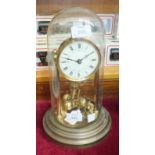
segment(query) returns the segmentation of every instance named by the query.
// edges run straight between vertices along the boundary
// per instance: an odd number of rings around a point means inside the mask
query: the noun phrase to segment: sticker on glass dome
[[[67,113],[67,115],[65,119],[65,121],[66,121],[71,124],[73,125],[77,123],[76,122],[82,121],[82,114],[80,110],[78,109],[79,110],[75,110],[69,113]]]
[[[95,119],[95,113],[91,113],[93,114],[89,114],[87,117],[88,121],[88,123],[94,121]]]
[[[88,36],[91,34],[91,29],[90,25],[85,25],[79,24],[75,25],[75,23],[71,28],[72,38],[78,38]]]

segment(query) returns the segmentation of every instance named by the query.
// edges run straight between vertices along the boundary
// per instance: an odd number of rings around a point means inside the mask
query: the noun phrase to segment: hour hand
[[[72,61],[77,62],[77,60],[74,60],[69,58],[63,57],[64,59]]]

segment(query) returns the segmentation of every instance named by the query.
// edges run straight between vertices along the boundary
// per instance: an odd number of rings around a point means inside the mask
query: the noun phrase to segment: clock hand
[[[76,63],[81,64],[82,63],[82,59],[75,60],[68,58],[62,57],[65,59],[76,62]]]
[[[86,55],[81,59],[80,58],[81,61],[89,56],[95,52],[92,52]]]
[[[79,64],[81,64],[83,59],[87,58],[89,56],[94,53],[94,51],[86,55],[81,59],[75,60],[69,58],[63,57],[65,59],[76,62]]]
[[[77,60],[76,62],[79,64],[81,64],[83,60],[84,59],[88,57],[89,56],[94,53],[94,51],[86,55],[82,58]]]
[[[65,59],[72,61],[77,62],[77,60],[75,60],[68,58],[62,57]]]
[[[83,60],[84,59],[88,57],[89,56],[94,53],[94,51],[86,55],[81,59],[78,59],[76,62],[79,64],[81,64]]]

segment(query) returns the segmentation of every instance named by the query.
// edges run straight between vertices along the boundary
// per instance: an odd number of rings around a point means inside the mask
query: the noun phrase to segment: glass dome
[[[57,113],[60,122],[64,124],[64,125],[75,126],[75,124],[80,126],[92,122],[88,120],[89,115],[96,113],[94,120],[96,119],[99,108],[101,104],[102,92],[103,69],[104,57],[104,31],[103,26],[101,21],[96,14],[89,10],[78,7],[75,8],[72,8],[63,10],[58,13],[50,23],[48,29],[48,50],[49,66],[51,74],[51,84],[52,108],[54,108]],[[70,45],[73,41],[77,40],[81,46],[87,46],[92,45],[96,48],[100,55],[100,60],[98,60],[100,64],[98,70],[93,77],[87,78],[84,80],[79,78],[79,82],[74,82],[68,79],[59,71],[57,59],[60,51],[60,47],[64,46],[64,42],[68,41]],[[83,121],[78,121],[77,117],[77,122],[72,120],[67,119],[67,114],[72,112],[72,111],[77,113],[78,111],[80,116],[82,116]],[[84,67],[85,63],[81,64],[77,74],[82,72],[82,68],[85,68],[85,70],[90,70]],[[79,106],[71,105],[78,97]],[[87,52],[84,54],[78,52],[80,58],[90,52]],[[75,53],[74,60],[77,56]],[[90,57],[93,59],[94,54]],[[90,47],[90,50],[95,50],[92,48]],[[87,113],[85,117],[83,113]],[[74,62],[69,64],[73,65]],[[73,68],[69,70],[75,70]],[[85,111],[82,113],[81,115],[81,111]],[[75,44],[71,46],[76,46]],[[55,103],[53,100],[54,97]],[[80,109],[80,112],[77,110]],[[89,67],[91,67],[91,63]],[[76,94],[74,97],[74,93]],[[82,106],[84,106],[82,110]]]
[[[93,12],[87,9],[78,7],[72,7],[74,8],[65,9],[59,12],[53,19],[49,24],[47,36],[48,50],[48,61],[50,78],[51,98],[51,109],[49,113],[53,126],[57,127],[62,131],[57,132],[57,136],[61,134],[61,138],[56,138],[54,134],[51,133],[51,131],[55,132],[53,127],[51,127],[50,135],[47,127],[48,122],[44,123],[44,128],[48,135],[61,142],[66,143],[65,138],[62,138],[62,133],[65,133],[68,138],[70,137],[68,132],[74,131],[75,132],[72,136],[76,137],[76,140],[83,135],[78,135],[79,131],[77,133],[76,129],[83,130],[80,132],[86,131],[85,129],[92,125],[93,126],[88,128],[92,130],[97,130],[93,123],[97,122],[101,131],[104,128],[99,125],[103,120],[104,122],[105,115],[103,116],[102,100],[103,94],[103,87],[104,53],[104,30],[103,25],[101,21],[97,15]],[[90,143],[104,136],[100,136],[88,141]],[[78,145],[75,141],[70,140],[69,142],[67,139],[68,144],[75,143],[73,144]],[[84,144],[87,142],[81,139],[79,144]],[[90,131],[89,135],[90,137],[90,133],[94,133],[95,136],[97,133]],[[108,127],[109,130],[110,123]]]

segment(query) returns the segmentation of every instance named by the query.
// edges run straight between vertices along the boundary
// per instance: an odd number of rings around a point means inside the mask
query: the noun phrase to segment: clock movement
[[[48,62],[50,78],[51,98],[51,107],[45,114],[43,120],[43,126],[46,133],[53,139],[61,143],[69,145],[80,146],[91,144],[95,143],[103,138],[110,131],[111,123],[111,118],[107,110],[102,106],[103,96],[104,91],[103,88],[104,75],[103,77],[104,65],[104,29],[101,21],[96,14],[91,11],[87,9],[78,7],[73,8],[65,9],[59,12],[53,19],[49,24],[48,29],[47,37],[48,49]]]

